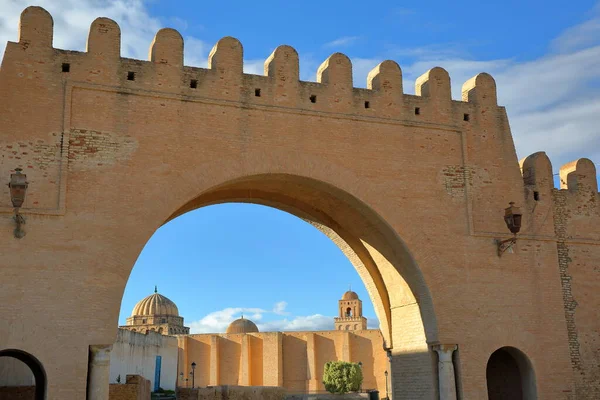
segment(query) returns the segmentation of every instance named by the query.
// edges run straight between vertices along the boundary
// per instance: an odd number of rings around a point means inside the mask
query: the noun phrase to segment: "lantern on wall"
[[[14,231],[14,236],[17,238],[21,238],[26,235],[21,226],[25,224],[24,216],[20,215],[19,210],[23,204],[25,199],[26,191],[28,187],[27,176],[21,173],[22,169],[17,167],[14,174],[11,174],[11,178],[8,184],[12,204],[15,210],[15,214],[14,219],[16,223],[16,227]]]
[[[510,250],[517,240],[517,235],[521,229],[522,215],[519,207],[516,207],[514,202],[510,202],[509,207],[505,209],[504,219],[508,229],[513,233],[513,237],[502,241],[496,239],[498,255],[500,257],[506,250]]]
[[[505,214],[504,219],[507,226],[510,231],[515,235],[520,231],[521,226],[522,214],[519,208],[514,205],[514,202],[510,202],[509,207],[505,209]]]
[[[10,192],[11,200],[13,207],[17,209],[21,207],[24,201],[26,192],[28,185],[27,179],[26,175],[21,173],[22,169],[17,167],[14,174],[11,174],[11,178],[8,185]]]

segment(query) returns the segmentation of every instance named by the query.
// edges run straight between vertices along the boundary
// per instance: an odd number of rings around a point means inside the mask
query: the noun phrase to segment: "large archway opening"
[[[355,197],[324,182],[302,177],[283,174],[268,174],[251,176],[228,181],[189,199],[180,204],[175,211],[165,213],[163,224],[188,212],[203,207],[230,202],[259,204],[282,210],[306,221],[329,237],[349,259],[364,283],[380,324],[384,349],[389,353],[391,390],[397,399],[421,396],[431,397],[436,393],[435,376],[430,346],[437,343],[437,326],[431,295],[420,271],[408,249],[395,230],[384,221],[375,211]],[[423,383],[430,387],[430,393],[424,393]]]
[[[0,350],[0,400],[9,399],[38,400],[44,400],[46,392],[46,374],[40,362],[30,354],[20,350],[14,349]]]
[[[533,400],[537,399],[537,389],[535,375],[532,365],[526,355],[516,348],[510,347],[504,347],[495,351],[489,358],[486,369],[486,376],[489,400]]]

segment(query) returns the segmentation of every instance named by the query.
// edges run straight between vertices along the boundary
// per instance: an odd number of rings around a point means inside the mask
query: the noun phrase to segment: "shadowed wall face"
[[[522,380],[517,361],[506,350],[498,350],[491,356],[486,369],[486,374],[488,389],[488,400],[523,400]]]

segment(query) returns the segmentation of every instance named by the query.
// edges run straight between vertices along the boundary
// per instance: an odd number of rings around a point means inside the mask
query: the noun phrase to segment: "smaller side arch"
[[[24,351],[16,349],[7,349],[3,350],[0,350],[0,357],[12,357],[26,364],[30,368],[35,380],[35,400],[44,400],[47,387],[47,380],[45,371],[40,361],[32,355]]]
[[[537,386],[535,372],[532,363],[525,353],[515,347],[505,346],[493,352],[488,360],[486,368],[486,378],[488,394],[488,400],[537,400]]]

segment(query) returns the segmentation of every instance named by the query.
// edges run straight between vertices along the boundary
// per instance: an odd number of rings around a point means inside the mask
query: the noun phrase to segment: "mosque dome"
[[[350,290],[346,292],[343,295],[341,300],[358,300],[359,298],[357,294],[353,291]]]
[[[155,293],[143,299],[136,304],[132,312],[132,316],[152,316],[156,315],[167,316],[179,316],[178,309],[175,303],[163,295],[157,293],[157,289],[155,287]]]
[[[234,321],[227,327],[226,333],[229,334],[254,333],[259,332],[257,327],[251,320],[245,319],[244,320],[243,315],[241,318]]]

